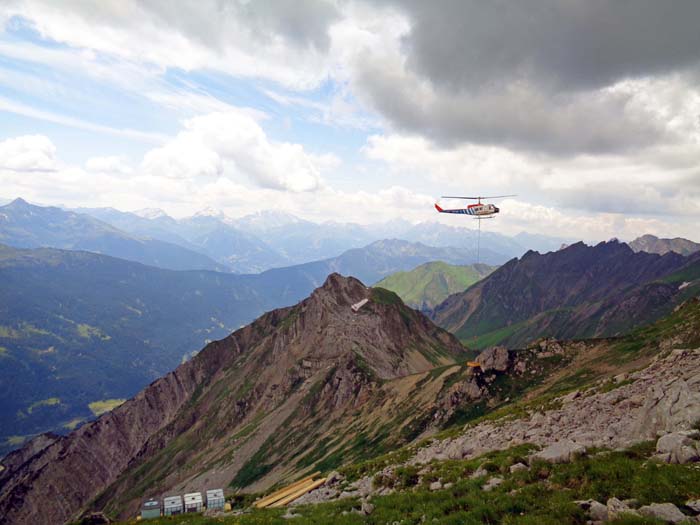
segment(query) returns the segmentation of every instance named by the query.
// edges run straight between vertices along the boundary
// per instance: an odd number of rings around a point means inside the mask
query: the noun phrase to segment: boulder
[[[363,515],[367,516],[371,514],[374,511],[375,507],[374,505],[366,501],[363,501],[361,506],[360,513]]]
[[[331,471],[333,472],[329,473],[326,479],[325,485],[331,485],[344,480],[345,478],[343,475],[336,471]]]
[[[514,464],[509,467],[509,472],[512,473],[528,470],[528,466],[524,464],[519,462]]]
[[[480,365],[482,371],[485,372],[490,370],[494,370],[500,372],[504,372],[508,369],[509,359],[509,352],[505,347],[497,346],[483,350],[477,357],[476,360]]]
[[[669,523],[676,524],[688,519],[688,516],[684,515],[673,503],[655,503],[650,505],[641,507],[638,512],[643,516],[654,518]]]
[[[504,479],[502,477],[494,476],[496,477],[491,477],[481,488],[485,491],[490,491],[498,486],[503,483]]]
[[[488,475],[488,471],[481,466],[479,466],[470,476],[471,479],[473,479],[481,477]]]
[[[438,480],[431,483],[430,483],[429,488],[432,492],[433,491],[441,490],[443,487],[442,483]]]
[[[614,497],[608,500],[606,506],[607,511],[608,519],[612,520],[620,517],[624,514],[631,514],[638,515],[637,511],[634,510],[624,502]]]
[[[555,443],[532,455],[530,457],[531,462],[535,460],[542,460],[551,463],[566,463],[571,461],[578,455],[582,455],[586,453],[586,447],[570,440],[563,440]]]
[[[595,500],[589,499],[590,500],[576,501],[576,503],[580,508],[586,512],[588,516],[592,521],[599,522],[603,522],[608,521],[608,510],[607,506]]]
[[[690,500],[685,503],[686,507],[687,507],[696,514],[700,514],[700,500]]]
[[[700,452],[697,441],[691,437],[696,435],[694,432],[680,431],[664,435],[657,440],[656,448],[657,458],[665,462],[677,464],[684,464],[700,460]]]

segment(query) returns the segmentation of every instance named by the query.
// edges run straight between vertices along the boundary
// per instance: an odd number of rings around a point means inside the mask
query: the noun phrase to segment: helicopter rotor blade
[[[461,199],[478,200],[482,198],[483,197],[475,197],[457,196],[441,196],[441,198],[448,198]]]
[[[491,196],[481,197],[481,199],[493,199],[502,198],[515,197],[518,195],[514,194],[509,195]]]
[[[489,196],[481,196],[477,197],[467,196],[441,196],[441,198],[467,199],[470,200],[477,200],[492,199],[501,198],[516,197],[516,194],[510,194],[512,195]]]

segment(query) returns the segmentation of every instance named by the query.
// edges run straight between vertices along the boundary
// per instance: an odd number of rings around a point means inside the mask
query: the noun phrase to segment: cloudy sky
[[[584,0],[490,0],[376,0],[369,2],[350,0],[1,0],[0,5],[0,199],[23,197],[33,202],[71,206],[112,206],[129,211],[154,206],[180,217],[211,205],[234,217],[270,207],[315,220],[370,222],[401,218],[416,221],[439,219],[431,205],[440,194],[518,194],[501,202],[502,216],[484,226],[508,234],[525,231],[592,240],[634,237],[645,232],[700,240],[697,226],[700,215],[700,7],[698,0]],[[440,220],[459,226],[470,219],[440,216]]]

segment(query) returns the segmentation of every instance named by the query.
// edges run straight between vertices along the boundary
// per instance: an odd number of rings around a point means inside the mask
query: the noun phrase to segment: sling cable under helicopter
[[[480,261],[480,242],[481,220],[494,218],[501,210],[493,204],[481,203],[482,199],[496,199],[512,197],[516,197],[518,195],[502,195],[500,196],[479,196],[475,197],[461,196],[441,196],[441,198],[446,199],[477,200],[477,203],[469,205],[465,208],[444,209],[436,203],[435,206],[436,210],[441,213],[458,214],[468,215],[479,221],[477,244],[477,265]]]

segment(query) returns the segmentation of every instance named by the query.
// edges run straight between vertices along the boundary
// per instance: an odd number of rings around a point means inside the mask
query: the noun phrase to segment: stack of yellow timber
[[[321,473],[317,471],[311,475],[301,479],[263,498],[253,504],[257,508],[276,508],[290,503],[308,492],[317,488],[325,483],[326,478],[315,480],[313,479]]]

